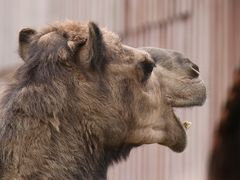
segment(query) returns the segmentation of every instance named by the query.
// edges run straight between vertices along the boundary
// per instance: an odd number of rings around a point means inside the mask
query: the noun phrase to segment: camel
[[[206,98],[206,88],[199,75],[199,68],[181,53],[171,50],[149,47],[135,48],[124,45],[116,34],[98,26],[94,22],[82,23],[72,21],[56,22],[38,31],[30,28],[22,29],[19,33],[19,54],[25,63],[17,69],[13,81],[6,89],[0,102],[1,113],[0,120],[0,180],[45,180],[61,180],[105,180],[108,167],[113,163],[127,158],[131,149],[147,144],[157,143],[168,147],[174,151],[181,152],[185,149],[187,140],[186,131],[180,120],[175,114],[173,108],[180,107],[199,106],[203,104]]]

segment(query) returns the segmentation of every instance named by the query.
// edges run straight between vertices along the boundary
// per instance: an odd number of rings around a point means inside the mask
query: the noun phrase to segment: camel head
[[[83,24],[70,21],[55,24],[38,32],[32,29],[25,29],[20,32],[19,41],[19,53],[25,63],[21,71],[20,81],[29,81],[25,89],[29,89],[40,97],[45,100],[41,102],[42,109],[33,109],[37,113],[45,108],[47,113],[57,118],[57,123],[51,123],[61,132],[64,122],[71,115],[71,121],[75,123],[74,127],[83,133],[82,128],[87,129],[89,141],[93,138],[93,145],[100,143],[105,149],[118,149],[124,146],[136,146],[157,143],[167,146],[177,152],[183,151],[186,145],[186,133],[184,127],[174,112],[173,107],[186,107],[202,105],[206,98],[206,88],[200,76],[199,68],[181,53],[171,50],[150,47],[134,48],[122,44],[117,35],[105,29],[101,29],[94,23]],[[26,112],[33,107],[41,107],[31,105],[31,94],[21,92],[18,102],[22,96],[24,107]],[[56,95],[47,97],[48,91],[53,92],[53,88]],[[47,89],[42,93],[39,87]]]

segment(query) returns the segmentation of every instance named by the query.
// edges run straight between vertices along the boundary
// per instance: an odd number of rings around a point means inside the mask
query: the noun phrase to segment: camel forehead
[[[121,41],[118,35],[110,31],[105,28],[103,28],[101,29],[104,40],[107,45],[114,45],[119,46],[121,45]]]

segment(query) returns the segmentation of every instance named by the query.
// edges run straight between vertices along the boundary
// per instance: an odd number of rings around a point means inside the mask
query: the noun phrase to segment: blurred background
[[[232,81],[233,72],[240,64],[240,0],[67,0],[34,0],[36,1],[28,0],[1,0],[0,5],[0,88],[6,84],[10,73],[14,71],[22,62],[17,53],[18,39],[18,32],[25,27],[38,28],[57,20],[73,19],[79,21],[95,21],[101,26],[119,34],[124,43],[135,47],[146,46],[153,46],[174,49],[184,52],[192,61],[199,65],[202,77],[206,83],[208,91],[208,99],[204,106],[185,110],[186,109],[176,110],[181,119],[185,119],[192,122],[192,127],[188,132],[188,144],[187,148],[183,153],[177,154],[162,146],[156,145],[151,145],[143,146],[132,151],[128,160],[110,168],[108,175],[109,180],[203,180],[207,179],[207,174],[209,154],[212,144],[212,137],[215,126],[219,119],[222,106],[227,94],[228,88]]]

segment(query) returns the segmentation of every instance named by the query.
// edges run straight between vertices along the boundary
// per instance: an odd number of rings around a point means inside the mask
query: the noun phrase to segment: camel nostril
[[[198,73],[199,71],[199,67],[195,64],[194,63],[191,67],[192,69],[197,71]]]
[[[199,68],[196,64],[192,64],[191,67],[191,75],[194,79],[195,78],[199,77]]]

